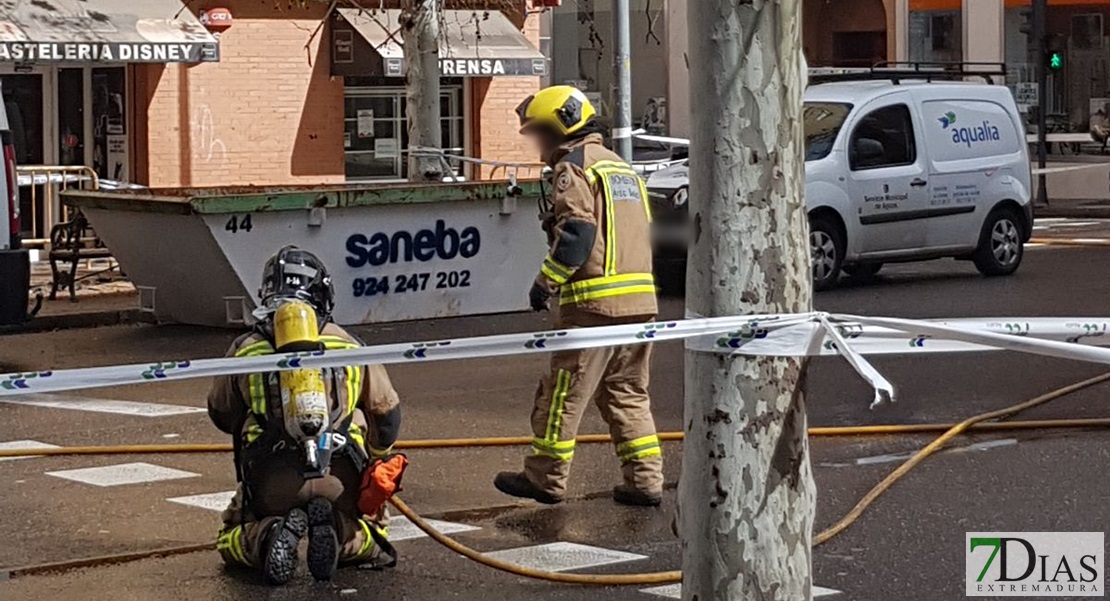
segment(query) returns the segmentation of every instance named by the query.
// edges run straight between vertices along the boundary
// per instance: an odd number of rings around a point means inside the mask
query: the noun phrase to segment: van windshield
[[[806,148],[805,161],[824,159],[830,152],[839,132],[852,108],[851,104],[839,103],[805,102],[803,114]]]

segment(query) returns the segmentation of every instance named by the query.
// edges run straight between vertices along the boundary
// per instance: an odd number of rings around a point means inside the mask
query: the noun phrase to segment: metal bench
[[[81,260],[92,259],[111,258],[111,252],[97,236],[85,217],[80,211],[74,211],[70,219],[55,225],[51,228],[49,258],[53,275],[51,291],[49,296],[50,300],[55,300],[57,292],[62,287],[68,288],[71,302],[77,302],[75,290],[78,265]],[[59,263],[63,264],[60,268]]]

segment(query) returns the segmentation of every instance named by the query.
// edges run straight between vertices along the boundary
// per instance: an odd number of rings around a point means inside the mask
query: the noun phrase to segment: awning
[[[541,76],[547,73],[547,60],[503,13],[495,10],[487,11],[445,10],[441,21],[440,72],[444,77]],[[399,10],[377,10],[339,9],[340,20],[333,24],[333,69],[337,75],[380,75],[401,78],[404,74],[404,59]],[[359,48],[366,45],[371,49],[371,53],[360,53]]]
[[[190,11],[184,8],[180,0],[0,0],[0,62],[140,63],[197,62],[213,62],[219,59],[218,43]]]

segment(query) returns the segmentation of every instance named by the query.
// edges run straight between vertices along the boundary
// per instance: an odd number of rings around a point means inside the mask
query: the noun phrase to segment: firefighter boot
[[[553,505],[561,503],[562,499],[545,491],[531,482],[525,474],[520,472],[500,472],[494,480],[495,487],[503,493],[515,497],[532,499],[543,504]]]
[[[324,498],[317,497],[312,499],[307,506],[308,522],[308,539],[307,562],[310,573],[317,581],[326,581],[331,579],[337,567],[339,555],[339,547],[338,538],[335,526],[332,504]]]
[[[263,563],[263,571],[266,578],[272,584],[282,585],[287,583],[291,580],[295,573],[298,561],[297,551],[300,540],[304,537],[308,527],[308,520],[305,512],[299,509],[294,509],[288,513],[286,517],[274,523],[267,534],[264,542],[265,555]]]
[[[649,507],[655,507],[660,505],[662,501],[662,494],[651,492],[638,489],[626,484],[617,485],[613,490],[613,500],[619,504],[630,506]]]

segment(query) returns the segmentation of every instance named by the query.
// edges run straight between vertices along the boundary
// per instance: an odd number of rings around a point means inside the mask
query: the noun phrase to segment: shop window
[[[345,128],[344,133],[345,172],[348,180],[393,180],[406,178],[408,173],[405,151],[408,147],[406,110],[407,102],[404,88],[393,85],[378,85],[382,80],[348,77],[346,81],[344,109]],[[446,153],[456,155],[465,155],[463,133],[464,125],[462,85],[460,80],[444,80],[441,89],[440,105],[442,142]],[[448,161],[457,176],[463,177],[462,162]]]
[[[920,62],[958,62],[963,60],[962,6],[959,0],[910,0],[910,60]]]

